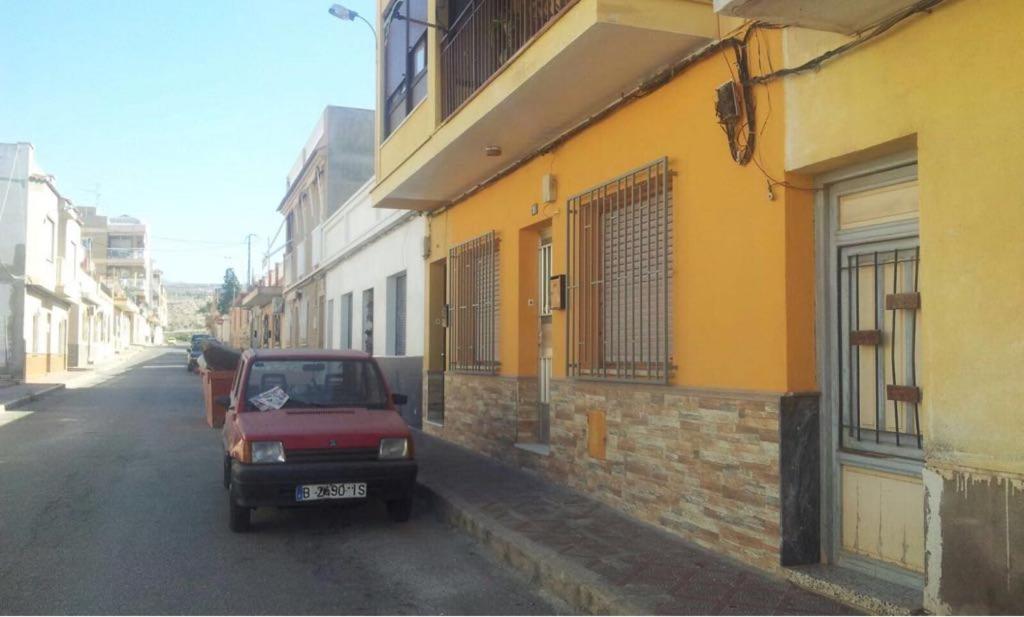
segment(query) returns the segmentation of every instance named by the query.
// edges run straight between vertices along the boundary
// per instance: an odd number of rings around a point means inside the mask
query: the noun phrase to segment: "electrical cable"
[[[922,0],[903,11],[878,23],[870,32],[824,53],[797,66],[778,70],[768,74],[750,78],[747,83],[751,85],[764,84],[783,77],[802,73],[819,68],[822,64],[835,57],[845,53],[879,36],[906,19],[918,13],[928,12],[946,0]]]
[[[208,241],[184,238],[177,238],[151,235],[149,237],[153,239],[174,242],[199,245],[216,246],[232,247],[241,245],[246,243],[244,241],[236,242]]]
[[[683,57],[665,69],[645,80],[605,107],[554,137],[543,145],[526,154],[468,189],[440,207],[430,211],[431,218],[440,215],[456,204],[465,200],[512,173],[534,159],[554,151],[564,143],[594,124],[604,119],[622,107],[655,91],[697,63],[728,47],[733,49],[749,36],[751,30],[772,29],[781,29],[787,26],[754,21],[741,38],[733,37],[712,42]],[[878,36],[905,19],[917,13],[929,11],[947,0],[924,0],[891,18],[882,21],[867,35],[823,54],[797,67],[777,70],[767,74],[754,77],[747,76],[744,90],[752,86],[759,85],[790,75],[810,70],[833,58]],[[784,186],[798,190],[818,190],[808,187],[799,187],[773,178],[762,169],[771,186]],[[746,96],[746,100],[752,105],[752,96]]]

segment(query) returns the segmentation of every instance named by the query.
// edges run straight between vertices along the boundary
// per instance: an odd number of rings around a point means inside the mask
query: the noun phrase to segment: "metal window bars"
[[[442,118],[447,119],[522,48],[550,22],[577,0],[470,0],[462,11],[454,17],[441,43],[440,62],[441,66]]]
[[[576,378],[661,383],[668,383],[671,372],[671,299],[673,240],[672,219],[672,178],[667,158],[662,158],[568,199],[567,234],[568,311],[567,320],[567,373]]]
[[[921,393],[917,383],[917,368],[919,345],[920,296],[918,282],[920,251],[918,246],[906,247],[879,247],[875,250],[841,254],[839,277],[841,338],[839,354],[840,392],[842,404],[842,445],[847,448],[880,452],[915,458],[920,456],[923,440],[921,429]]]
[[[456,371],[489,374],[497,373],[499,368],[498,355],[499,272],[499,242],[496,234],[492,231],[451,248],[449,252],[449,277],[448,370]]]

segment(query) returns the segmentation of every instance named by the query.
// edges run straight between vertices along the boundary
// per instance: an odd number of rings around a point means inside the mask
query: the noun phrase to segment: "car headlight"
[[[379,459],[403,459],[408,457],[409,449],[408,439],[404,438],[386,438],[380,440],[379,455]]]
[[[285,452],[282,442],[276,441],[251,442],[251,463],[281,463],[285,462]]]

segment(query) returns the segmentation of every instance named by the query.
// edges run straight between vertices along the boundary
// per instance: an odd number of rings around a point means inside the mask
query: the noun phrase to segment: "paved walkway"
[[[33,378],[27,383],[16,384],[0,388],[0,412],[8,411],[53,392],[66,388],[86,387],[101,382],[137,361],[155,353],[166,351],[162,348],[132,347],[94,366],[87,369],[77,369],[51,373]]]
[[[416,432],[416,452],[420,465],[420,482],[449,521],[465,529],[496,551],[500,556],[581,612],[635,614],[853,614],[852,609],[703,549],[639,521],[630,518],[605,505],[525,471],[498,462],[442,440]]]

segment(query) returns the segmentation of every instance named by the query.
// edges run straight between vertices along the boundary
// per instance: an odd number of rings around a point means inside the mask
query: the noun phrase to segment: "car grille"
[[[329,449],[311,449],[291,450],[286,452],[286,461],[291,462],[337,462],[360,461],[373,461],[378,459],[378,450],[374,448],[346,449],[331,448]]]

